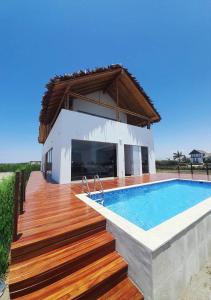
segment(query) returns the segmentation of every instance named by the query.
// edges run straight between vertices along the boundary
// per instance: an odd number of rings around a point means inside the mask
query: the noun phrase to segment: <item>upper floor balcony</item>
[[[48,89],[43,98],[40,120],[39,142],[44,143],[50,132],[62,108],[63,109],[69,110],[104,118],[131,125],[150,128],[152,123],[160,121],[160,116],[154,107],[150,99],[132,75],[124,68],[118,65],[106,67],[92,71],[76,73],[57,77],[51,80],[47,87]]]

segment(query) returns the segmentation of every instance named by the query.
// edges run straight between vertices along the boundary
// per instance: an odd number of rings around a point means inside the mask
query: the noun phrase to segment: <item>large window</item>
[[[136,176],[140,175],[141,167],[142,169],[142,173],[149,173],[149,168],[148,151],[148,147],[131,145],[124,145],[125,161],[125,175],[127,176],[136,175]]]
[[[52,156],[53,148],[51,148],[45,155],[45,176],[51,176],[52,174]]]
[[[145,173],[149,173],[149,163],[148,152],[148,148],[143,146],[144,147],[141,147],[142,163],[142,171],[143,175]]]
[[[88,141],[72,140],[72,157],[71,174],[72,180],[81,180],[82,176],[87,176],[87,178],[91,178],[97,174],[101,177],[117,177],[116,168],[116,144],[108,143],[94,142]]]
[[[141,148],[140,146],[132,145],[124,145],[125,164],[125,176],[138,175],[140,175],[141,167],[140,161],[141,153]]]

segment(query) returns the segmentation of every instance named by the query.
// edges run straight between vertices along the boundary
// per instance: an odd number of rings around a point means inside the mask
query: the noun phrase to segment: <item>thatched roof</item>
[[[137,111],[150,116],[150,123],[158,122],[161,118],[152,101],[136,79],[128,70],[119,64],[114,65],[110,65],[106,67],[97,68],[93,70],[89,70],[89,69],[68,74],[57,75],[50,79],[46,86],[46,91],[43,96],[42,101],[42,108],[40,114],[41,131],[46,125],[51,123],[54,116],[58,108],[58,106],[68,86],[71,90],[85,94],[98,90],[103,89],[111,84],[121,73],[121,77],[119,81],[120,98],[122,101],[121,106],[132,111]],[[114,92],[111,87],[108,92],[113,98]],[[39,141],[44,142],[45,138],[39,137]],[[143,126],[147,125],[144,122]]]

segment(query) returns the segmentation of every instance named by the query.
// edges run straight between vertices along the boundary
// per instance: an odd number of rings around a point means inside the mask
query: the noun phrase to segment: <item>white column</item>
[[[59,183],[62,184],[70,183],[71,181],[71,140],[67,140],[69,141],[65,141],[65,143],[62,143],[61,148],[61,155],[60,166],[60,170]]]
[[[149,173],[151,174],[155,174],[156,172],[155,160],[155,156],[154,149],[152,148],[148,148],[148,152],[149,166]]]
[[[140,167],[140,176],[143,174],[142,169],[142,159],[141,146],[139,146],[139,153]]]
[[[123,140],[119,140],[118,144],[117,145],[117,176],[121,178],[124,177],[125,177],[125,164],[124,149],[124,145],[122,141]]]

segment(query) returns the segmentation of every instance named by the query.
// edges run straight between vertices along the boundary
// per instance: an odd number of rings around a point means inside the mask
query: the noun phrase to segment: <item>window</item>
[[[125,163],[125,176],[138,175],[140,175],[141,167],[141,159],[140,161],[141,155],[141,148],[140,146],[132,145],[126,145],[125,143],[124,147]]]
[[[72,152],[71,175],[71,180],[81,180],[82,176],[87,176],[87,178],[93,178],[93,176],[98,174],[101,177],[116,177],[116,144],[110,143],[94,142],[90,141],[72,140]]]
[[[46,153],[45,158],[45,175],[50,175],[51,177],[52,171],[52,156],[53,148],[52,148]]]
[[[141,147],[142,161],[142,171],[143,175],[145,173],[149,173],[149,162],[148,151],[148,147],[141,146],[143,147]]]

